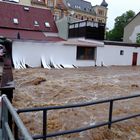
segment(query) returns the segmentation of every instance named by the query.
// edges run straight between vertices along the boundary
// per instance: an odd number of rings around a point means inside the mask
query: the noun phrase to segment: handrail
[[[20,132],[21,133],[24,140],[33,140],[27,129],[24,125],[19,116],[8,99],[6,95],[3,95],[2,98],[2,133],[5,137],[6,134],[4,133],[8,132],[9,135],[11,135],[12,140],[13,138],[11,131],[12,132],[10,129],[8,122],[8,116],[7,118],[8,111],[12,117],[13,120],[17,126]]]
[[[32,137],[35,139],[41,139],[46,140],[46,138],[69,134],[76,133],[84,131],[95,128],[103,126],[108,125],[109,130],[110,129],[112,124],[115,123],[126,120],[136,117],[138,117],[140,116],[140,112],[139,114],[135,114],[128,116],[120,118],[114,119],[112,119],[113,113],[112,115],[113,109],[113,102],[123,100],[135,98],[140,97],[140,94],[136,94],[134,95],[126,96],[113,98],[111,99],[100,100],[91,102],[84,103],[74,104],[59,106],[55,106],[43,107],[33,108],[21,109],[17,110],[17,113],[33,112],[38,111],[42,111],[43,113],[43,135],[36,135]],[[66,109],[71,108],[75,108],[89,106],[98,104],[102,104],[105,103],[109,103],[109,108],[108,121],[104,122],[99,122],[93,125],[88,126],[76,129],[71,130],[61,131],[54,133],[47,133],[47,111],[52,110]]]
[[[98,104],[106,103],[112,101],[124,100],[132,98],[140,97],[140,94],[136,94],[134,95],[126,96],[122,97],[118,97],[110,99],[107,99],[95,101],[83,103],[75,104],[66,105],[62,106],[53,106],[43,107],[29,108],[19,109],[18,108],[17,113],[30,112],[38,111],[49,110],[57,110],[62,109],[75,108],[87,106]]]

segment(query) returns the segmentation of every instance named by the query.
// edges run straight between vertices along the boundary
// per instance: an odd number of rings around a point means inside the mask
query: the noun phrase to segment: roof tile
[[[65,41],[61,38],[57,37],[52,37],[50,36],[46,37],[43,32],[37,31],[22,30],[8,29],[4,29],[0,28],[0,36],[3,36],[11,39],[15,39],[28,40],[32,40],[43,41],[54,42]]]
[[[24,7],[28,7],[26,6],[20,5],[8,3],[6,2],[0,2],[0,27],[10,28],[21,29],[30,30],[41,31],[57,33],[58,31],[54,20],[52,14],[50,10],[46,9],[37,8],[33,7],[29,7],[29,10],[24,10]],[[14,24],[13,22],[13,18],[17,18],[19,22],[18,24]],[[46,21],[49,22],[50,26],[50,28],[45,27],[45,23]],[[39,25],[38,27],[34,26],[34,21],[38,21]]]

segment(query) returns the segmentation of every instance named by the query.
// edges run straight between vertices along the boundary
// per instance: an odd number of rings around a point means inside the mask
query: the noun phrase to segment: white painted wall
[[[100,66],[103,61],[103,64],[108,66],[113,65],[132,65],[132,62],[133,52],[138,52],[138,60],[137,65],[140,65],[140,48],[133,47],[119,46],[106,45],[103,47],[98,47],[97,50],[97,60],[96,64]],[[120,55],[120,50],[124,50],[124,55]]]
[[[16,62],[18,63],[22,61],[23,61],[30,66],[35,67],[40,67],[41,65],[41,57],[43,56],[48,64],[49,64],[50,60],[54,62],[56,64],[68,65],[72,65],[72,64],[76,66],[93,66],[95,65],[95,61],[83,60],[76,60],[76,52],[77,48],[76,46],[64,45],[61,43],[49,43],[45,42],[29,41],[13,41],[12,48],[12,52],[14,64],[14,66]]]

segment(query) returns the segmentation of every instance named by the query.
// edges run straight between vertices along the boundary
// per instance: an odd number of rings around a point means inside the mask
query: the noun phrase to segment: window
[[[31,3],[36,4],[38,4],[45,5],[45,1],[43,0],[31,0]]]
[[[48,7],[53,7],[54,5],[53,1],[52,0],[48,0]]]
[[[14,24],[18,24],[19,23],[17,18],[13,18],[13,22]]]
[[[29,7],[24,7],[25,12],[26,11],[29,11]]]
[[[120,55],[124,55],[124,50],[120,50]]]
[[[97,20],[99,21],[97,22],[102,23],[102,20],[100,19]]]
[[[104,15],[104,11],[102,10],[98,10],[99,15],[103,15],[102,16]]]
[[[45,22],[45,27],[50,27],[50,26],[49,22]]]
[[[59,14],[56,13],[54,16],[54,20],[56,21],[60,19]]]
[[[15,3],[19,3],[19,0],[2,0],[5,1],[14,2]]]
[[[77,60],[94,60],[95,58],[95,48],[91,47],[82,47],[78,46],[77,49]]]
[[[38,21],[34,21],[34,26],[39,26],[39,25]]]

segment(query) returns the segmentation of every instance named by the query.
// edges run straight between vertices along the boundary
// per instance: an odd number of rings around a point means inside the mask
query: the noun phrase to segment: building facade
[[[19,4],[31,6],[42,8],[45,8],[50,9],[53,15],[55,20],[59,20],[60,19],[63,17],[68,15],[68,10],[64,0],[20,0]]]
[[[68,6],[69,16],[73,16],[71,17],[81,20],[86,20],[93,21],[97,22],[106,23],[107,15],[107,9],[108,11],[107,7],[108,5],[105,1],[106,0],[103,0],[103,2],[99,5],[92,6],[91,3],[83,0],[66,0],[67,8]]]
[[[55,20],[58,20],[65,16],[70,16],[76,19],[81,20],[86,20],[93,21],[97,22],[106,23],[107,17],[107,8],[108,4],[103,0],[103,2],[99,5],[91,6],[93,5],[89,2],[82,0],[2,0],[0,1],[5,1],[18,3],[22,5],[33,6],[41,8],[46,8],[51,9],[52,12],[54,16]]]
[[[138,42],[140,35],[140,13],[139,13],[125,26],[124,30],[123,41],[127,43],[140,43],[140,42]]]

